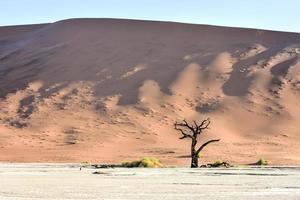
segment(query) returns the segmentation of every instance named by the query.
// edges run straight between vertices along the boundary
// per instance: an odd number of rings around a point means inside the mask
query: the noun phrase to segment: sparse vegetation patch
[[[227,162],[219,160],[216,161],[210,164],[202,165],[201,166],[201,167],[214,168],[220,167],[224,167],[228,168],[233,166],[231,165]]]
[[[264,166],[268,165],[269,164],[267,160],[263,158],[260,158],[255,164],[255,165]]]
[[[125,167],[132,168],[137,167],[154,168],[159,168],[163,167],[163,165],[159,159],[152,157],[145,157],[140,160],[134,161],[126,161],[121,164],[121,167]]]

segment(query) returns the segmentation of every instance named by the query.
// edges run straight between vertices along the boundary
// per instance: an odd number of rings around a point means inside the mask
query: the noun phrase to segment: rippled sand
[[[262,199],[275,200],[289,199],[293,200],[300,199],[300,168],[244,168],[222,169],[197,169],[179,168],[157,169],[101,169],[97,170],[84,168],[80,170],[78,165],[42,164],[0,164],[0,199],[3,200],[55,199],[115,199],[176,200],[182,200],[186,199],[191,200],[207,199],[212,200],[220,199],[224,200],[245,199],[253,199],[258,200]],[[100,174],[92,174],[96,171],[102,172]]]

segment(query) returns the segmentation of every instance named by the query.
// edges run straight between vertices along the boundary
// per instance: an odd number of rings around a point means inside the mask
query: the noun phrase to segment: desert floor
[[[124,199],[128,200],[135,199],[160,200],[207,199],[212,200],[253,199],[257,200],[266,199],[270,200],[273,199],[279,200],[288,199],[300,199],[300,168],[279,167],[251,168],[247,167],[226,169],[199,169],[177,168],[153,169],[145,169],[140,168],[136,169],[100,169],[101,174],[92,174],[97,170],[84,168],[79,171],[79,165],[53,164],[6,164],[2,163],[0,166],[0,200],[51,199],[107,199],[116,200]]]

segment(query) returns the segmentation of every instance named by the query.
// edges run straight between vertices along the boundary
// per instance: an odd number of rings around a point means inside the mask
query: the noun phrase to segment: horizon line
[[[154,22],[173,23],[181,24],[194,25],[212,26],[216,27],[233,28],[242,29],[259,30],[263,31],[278,32],[289,33],[300,34],[300,32],[284,30],[273,29],[263,28],[252,27],[240,26],[236,26],[215,24],[195,23],[182,21],[162,20],[145,19],[133,18],[120,18],[102,17],[98,17],[100,18],[94,17],[83,17],[79,18],[76,17],[72,18],[66,18],[55,21],[48,22],[30,23],[18,24],[4,25],[0,25],[0,28],[7,27],[27,26],[53,24],[58,22],[72,20],[83,20],[87,19],[98,20],[122,20],[137,21]]]

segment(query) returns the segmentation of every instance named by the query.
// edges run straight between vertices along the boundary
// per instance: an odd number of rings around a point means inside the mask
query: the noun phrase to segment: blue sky
[[[0,26],[10,25],[39,23],[52,22],[64,19],[73,18],[122,18],[139,19],[182,22],[202,24],[207,24],[228,26],[260,28],[267,29],[300,32],[300,0],[0,0]]]

